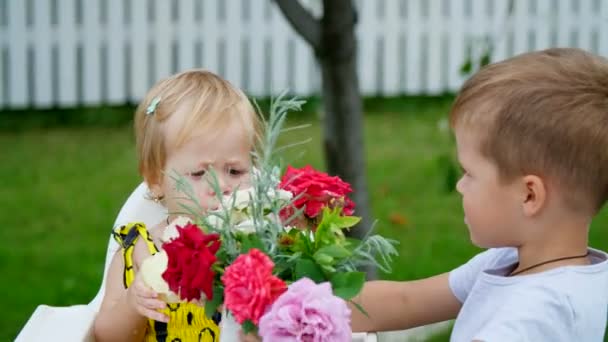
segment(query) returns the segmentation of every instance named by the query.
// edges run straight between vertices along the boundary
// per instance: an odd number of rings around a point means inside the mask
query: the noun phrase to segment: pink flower
[[[320,172],[309,166],[298,169],[288,166],[279,186],[282,189],[292,192],[294,197],[301,195],[298,199],[294,201],[293,206],[298,209],[306,205],[305,214],[308,218],[314,218],[320,214],[324,207],[342,207],[344,215],[353,215],[355,204],[346,196],[353,191],[351,186],[338,177],[332,177],[325,173]],[[293,208],[288,207],[283,210],[281,214],[283,219],[289,218],[294,212]]]
[[[289,286],[288,290],[276,300],[269,311],[261,317],[259,327],[259,334],[264,340],[275,341],[309,341],[313,342],[334,341],[351,341],[350,316],[351,312],[344,301],[333,295],[330,283],[316,284],[308,278],[303,278]]]
[[[286,286],[284,282],[272,274],[274,264],[267,255],[256,249],[252,249],[246,254],[240,255],[231,265],[227,267],[224,274],[221,279],[225,286],[224,293],[224,303],[227,309],[230,310],[236,321],[242,324],[246,320],[251,320],[256,326],[261,316],[274,301],[286,290]]]

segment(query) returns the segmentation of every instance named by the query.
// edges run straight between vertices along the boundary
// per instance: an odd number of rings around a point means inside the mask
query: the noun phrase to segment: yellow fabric
[[[158,322],[150,319],[148,321],[148,328],[145,336],[144,341],[149,342],[197,341],[208,342],[212,342],[219,341],[219,328],[217,324],[206,316],[204,308],[198,305],[191,303],[184,302],[168,304],[166,309],[159,310],[169,317],[169,323]],[[135,276],[133,258],[133,253],[135,244],[139,236],[143,237],[147,245],[149,252],[153,255],[159,251],[143,223],[131,223],[114,229],[113,234],[114,238],[122,247],[122,252],[125,266],[124,271],[123,280],[125,288],[129,287],[133,281]]]

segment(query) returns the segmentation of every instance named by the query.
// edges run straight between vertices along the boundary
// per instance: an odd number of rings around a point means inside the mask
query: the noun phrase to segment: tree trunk
[[[359,238],[364,237],[371,227],[371,217],[366,177],[366,168],[363,135],[363,122],[362,105],[357,70],[355,26],[357,18],[352,0],[323,0],[323,16],[319,22],[295,0],[275,0],[283,13],[294,28],[313,48],[320,66],[322,75],[322,100],[324,109],[323,122],[324,154],[329,175],[338,175],[352,185],[354,192],[352,198],[356,204],[355,215],[362,217],[361,222],[351,231],[350,235]],[[369,279],[376,279],[375,268],[370,267],[365,270]]]
[[[351,0],[324,0],[324,14],[321,20],[321,43],[317,55],[321,67],[322,79],[322,95],[324,112],[323,119],[323,131],[326,165],[330,174],[338,175],[351,184],[354,190],[352,198],[356,204],[355,215],[362,217],[362,221],[353,230],[350,235],[359,238],[363,238],[372,226],[366,175],[365,149],[364,148],[362,103],[357,73],[356,42],[355,31],[356,13]],[[375,272],[372,268],[365,270],[370,278],[376,278]]]

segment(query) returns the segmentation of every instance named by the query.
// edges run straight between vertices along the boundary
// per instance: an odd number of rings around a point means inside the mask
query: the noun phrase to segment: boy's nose
[[[461,194],[463,193],[462,190],[462,186],[463,178],[461,177],[456,184],[456,191]]]

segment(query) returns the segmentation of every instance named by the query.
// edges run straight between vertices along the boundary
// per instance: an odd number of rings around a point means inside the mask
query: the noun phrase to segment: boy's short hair
[[[189,140],[196,130],[209,129],[210,134],[217,134],[237,120],[247,130],[253,150],[259,142],[261,131],[261,124],[257,113],[244,93],[225,80],[209,71],[195,69],[182,72],[162,80],[155,84],[148,92],[137,108],[135,114],[134,125],[140,173],[148,184],[156,184],[160,183],[168,149],[178,147]],[[179,110],[184,113],[177,125],[177,136],[172,139],[167,139],[165,124]],[[159,102],[154,108],[153,101]],[[153,109],[153,113],[148,112]]]
[[[485,67],[465,82],[450,111],[450,124],[452,128],[469,129],[479,140],[481,154],[496,164],[502,181],[507,182],[519,175],[534,174],[545,178],[563,190],[568,204],[575,209],[586,210],[595,213],[602,207],[608,196],[608,60],[578,49],[568,48],[554,48],[547,50],[523,54]]]

